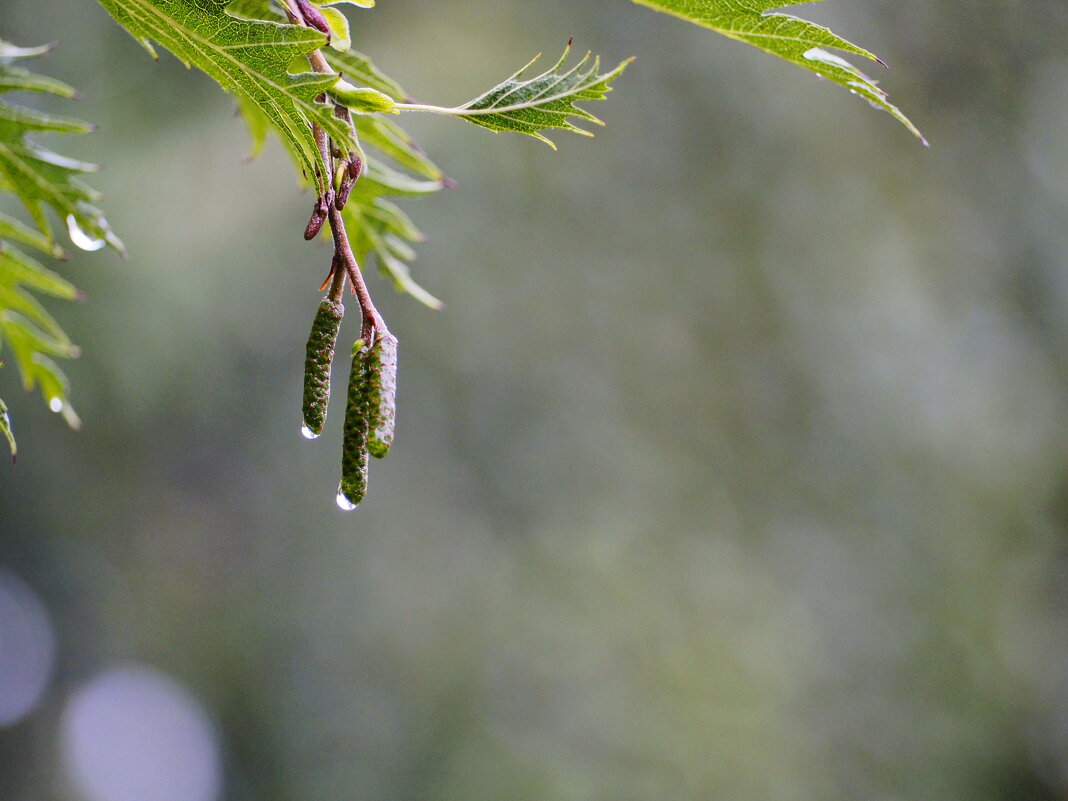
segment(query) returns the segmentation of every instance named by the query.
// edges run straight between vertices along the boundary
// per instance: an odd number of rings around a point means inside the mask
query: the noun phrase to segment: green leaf
[[[311,0],[318,5],[325,7],[348,4],[363,8],[373,8],[375,5],[375,0]]]
[[[744,42],[813,72],[819,76],[842,86],[893,116],[926,145],[927,141],[910,120],[895,106],[887,100],[887,94],[870,78],[845,59],[826,50],[831,48],[882,63],[874,54],[838,36],[826,28],[787,14],[773,13],[774,9],[820,0],[632,0],[637,3],[711,29],[725,36]]]
[[[412,279],[408,265],[415,257],[414,250],[406,243],[419,243],[425,238],[405,212],[386,198],[397,196],[415,197],[434,193],[448,186],[448,179],[420,180],[376,163],[370,163],[357,182],[343,211],[352,249],[358,263],[364,266],[373,254],[379,268],[393,283],[397,290],[407,293],[431,308],[440,309],[444,305]]]
[[[58,251],[45,211],[47,205],[85,237],[83,241],[106,243],[123,254],[124,247],[94,204],[99,195],[79,181],[79,175],[95,171],[97,167],[64,157],[39,147],[26,140],[26,135],[33,132],[85,133],[93,127],[78,120],[53,116],[0,101],[0,190],[15,194],[24,204],[37,227],[53,249]],[[65,84],[37,77],[11,63],[14,59],[41,55],[51,48],[18,48],[0,41],[0,94],[12,91],[38,91],[65,97],[76,97],[77,93]],[[26,243],[25,235],[15,237]]]
[[[64,251],[43,234],[31,228],[20,221],[0,213],[0,249],[4,239],[13,240],[34,248],[39,251],[48,253],[57,258],[64,258]]]
[[[397,290],[407,293],[431,308],[440,309],[444,305],[412,279],[408,264],[415,259],[415,253],[407,243],[421,243],[425,238],[405,212],[385,198],[392,196],[416,197],[434,193],[450,185],[450,181],[403,129],[392,121],[376,115],[361,115],[354,118],[361,144],[375,153],[375,159],[367,161],[363,173],[352,189],[343,213],[353,253],[358,263],[365,267],[373,256],[379,268],[392,282]],[[383,163],[386,159],[414,173],[415,177],[390,168]],[[253,132],[258,109],[245,116]],[[263,144],[254,134],[254,153]]]
[[[50,357],[75,358],[79,352],[59,325],[30,292],[31,290],[65,299],[76,299],[80,294],[70,283],[6,243],[0,251],[0,343],[9,345],[18,365],[24,389],[28,391],[39,385],[44,399],[54,411],[61,412],[73,428],[81,425],[69,402],[69,385],[62,371]]]
[[[0,339],[6,340],[19,366],[24,389],[28,391],[39,385],[44,398],[52,410],[63,415],[72,428],[80,428],[80,422],[69,401],[69,381],[51,357],[72,358],[78,355],[79,350],[68,342],[54,339],[20,314],[9,309],[0,312]]]
[[[331,47],[321,51],[330,67],[336,71],[344,78],[359,85],[378,90],[396,101],[404,101],[409,99],[407,94],[398,83],[377,68],[368,56],[348,48],[343,52]],[[233,0],[226,10],[231,14],[250,19],[280,22],[285,19],[283,14],[273,6],[270,0]],[[250,109],[239,97],[239,107],[248,121]],[[249,121],[249,126],[253,131],[254,144],[260,126],[258,122]],[[374,3],[361,1],[353,4],[366,8],[373,7]],[[316,3],[325,7],[351,1],[339,0],[339,3]],[[334,8],[325,8],[324,13],[341,14]]]
[[[540,132],[552,129],[560,129],[588,136],[593,135],[570,121],[574,118],[602,125],[600,120],[575,104],[581,101],[603,100],[611,89],[610,85],[625,69],[633,59],[624,60],[613,70],[603,74],[599,73],[599,59],[588,52],[576,65],[565,71],[564,65],[571,48],[570,41],[560,59],[551,69],[533,78],[523,80],[523,76],[540,56],[536,56],[531,62],[500,85],[462,106],[450,109],[414,104],[399,104],[396,108],[452,115],[496,132],[509,131],[530,135],[545,142],[555,149],[555,144]]]
[[[23,294],[23,288],[30,289],[40,293],[67,300],[74,300],[80,297],[78,290],[66,280],[23,253],[9,243],[0,241],[0,292],[10,292],[12,297],[19,296],[32,301],[32,296]],[[64,337],[58,326],[49,329],[55,337]],[[42,319],[36,320],[47,329],[50,324]],[[8,304],[7,308],[14,307]]]
[[[248,159],[255,159],[262,153],[270,128],[270,123],[266,116],[260,111],[259,107],[243,96],[237,95],[235,97],[239,113],[247,126],[252,144]]]
[[[388,128],[379,129],[379,123],[387,124],[374,114],[357,115],[356,124],[361,141],[366,137],[373,139],[372,146],[380,142],[386,155],[404,166],[429,178],[441,179],[441,173],[404,131],[391,122]],[[351,49],[342,52],[329,48],[323,51],[328,63],[341,77],[370,89],[375,89],[397,101],[407,101],[408,95],[397,82],[384,73],[364,54]],[[252,157],[258,156],[263,150],[270,124],[261,109],[237,94],[237,106],[248,127],[252,142]],[[225,11],[250,19],[281,21],[285,17],[273,7],[270,0],[233,0]],[[362,0],[353,4],[371,8],[375,2]],[[398,146],[405,151],[404,155],[398,153]],[[325,6],[338,3],[316,3]]]
[[[355,123],[361,144],[366,148],[372,148],[398,165],[428,180],[440,182],[444,179],[444,175],[406,131],[393,121],[377,115],[360,115],[355,118]]]
[[[339,73],[340,77],[359,85],[380,91],[396,101],[401,102],[410,98],[399,84],[376,67],[369,57],[350,48],[343,52],[329,48],[322,52],[329,66]],[[233,0],[226,10],[231,14],[251,19],[279,22],[285,18],[268,0]],[[239,109],[248,124],[253,141],[253,157],[262,150],[269,123],[259,108],[237,95]],[[352,3],[365,8],[373,7],[374,3],[368,0]],[[339,3],[316,3],[323,6],[331,6],[352,0],[339,0]],[[335,9],[328,8],[325,10],[337,13]]]
[[[257,108],[277,131],[309,179],[322,186],[327,177],[318,173],[319,155],[310,124],[318,124],[341,148],[354,149],[355,143],[347,124],[333,115],[331,106],[316,99],[336,84],[338,74],[290,73],[290,65],[326,44],[326,35],[304,26],[240,18],[227,12],[228,0],[101,0],[101,5],[152,53],[151,39],[166,48],[188,66],[195,66],[216,80],[227,91],[235,93]],[[242,14],[250,10],[247,3],[241,3]]]
[[[396,101],[401,102],[409,99],[407,93],[393,80],[376,68],[369,57],[350,49],[344,53],[331,50],[324,51],[328,64],[351,82],[376,89],[388,95]]]
[[[233,0],[227,7],[228,14],[244,19],[282,21],[285,17],[276,8],[276,4],[269,0]]]
[[[424,196],[441,190],[451,183],[405,130],[392,120],[377,114],[354,115],[354,121],[361,145],[373,154],[352,191],[344,210],[346,226],[355,257],[361,265],[366,265],[372,257],[383,274],[390,279],[397,290],[412,295],[415,299],[431,308],[440,309],[444,305],[411,277],[409,265],[417,256],[409,244],[425,240],[422,233],[403,210],[387,198]],[[345,54],[327,53],[328,60],[347,77],[365,83],[397,100],[407,97],[405,91],[373,67],[369,59],[351,51]],[[386,166],[386,160],[406,171],[402,172]]]
[[[53,358],[73,358],[79,352],[54,318],[36,297],[41,294],[72,301],[81,294],[67,281],[15,247],[14,241],[60,258],[64,255],[54,239],[45,211],[48,206],[67,222],[74,243],[91,250],[109,244],[121,253],[124,248],[99,211],[92,204],[98,196],[77,177],[96,168],[41,149],[26,140],[26,135],[37,131],[79,133],[92,130],[88,123],[46,114],[0,101],[0,190],[16,195],[25,205],[38,230],[0,213],[0,346],[11,350],[27,391],[38,386],[51,409],[62,414],[72,428],[81,424],[69,401],[69,383]],[[43,92],[67,98],[77,97],[77,93],[64,83],[37,76],[11,63],[15,60],[40,55],[51,48],[18,48],[0,41],[0,94],[11,91]],[[5,407],[0,401],[0,428],[14,455],[15,445]]]
[[[324,8],[322,12],[331,32],[330,47],[338,51],[345,52],[351,47],[351,36],[349,23],[347,17],[340,11],[334,8]]]
[[[6,104],[0,104],[0,139],[8,139],[15,138],[29,131],[69,133],[87,133],[93,131],[93,125],[78,120],[50,115],[30,109]]]
[[[432,308],[439,309],[444,304],[412,280],[408,265],[416,256],[409,244],[423,241],[423,235],[404,211],[386,198],[392,196],[418,196],[432,193],[450,185],[443,173],[405,131],[393,121],[376,114],[358,115],[353,118],[361,145],[375,153],[375,158],[367,162],[362,177],[356,182],[345,206],[344,215],[354,256],[361,265],[366,265],[372,258],[399,291],[405,292]],[[376,68],[368,57],[352,50],[344,53],[328,49],[322,51],[330,65],[347,79],[377,90],[395,100],[404,100],[408,95],[397,83]],[[249,128],[253,143],[252,156],[258,155],[262,148],[269,127],[259,107],[242,101],[239,95],[239,108]],[[242,0],[228,8],[253,16],[273,14],[266,0]],[[415,177],[385,166],[387,161],[413,173]]]
[[[2,40],[0,40],[0,61],[8,62],[20,59],[32,58],[47,54],[54,48],[56,44],[52,43],[30,48],[23,48]]]
[[[0,92],[15,91],[24,91],[50,94],[69,99],[79,99],[79,93],[67,84],[52,78],[35,74],[18,67],[8,64],[5,69],[0,70]],[[0,54],[0,61],[4,61],[3,56]]]
[[[403,210],[385,198],[396,196],[417,196],[436,192],[450,184],[442,172],[399,125],[376,114],[354,114],[354,122],[361,144],[375,153],[375,157],[367,162],[347,201],[344,211],[351,247],[358,262],[363,265],[373,258],[399,291],[406,292],[432,308],[441,308],[441,302],[411,279],[408,265],[416,256],[410,244],[423,241],[423,235]],[[377,69],[368,57],[351,49],[344,53],[328,48],[322,51],[330,67],[359,88],[374,89],[394,101],[405,101],[409,96],[396,82]],[[252,142],[252,157],[261,153],[270,125],[264,108],[237,92],[238,106],[248,126]],[[279,9],[268,0],[234,0],[225,6],[230,15],[283,27],[277,24],[282,18]],[[338,142],[344,148],[364,153],[364,147]],[[386,160],[413,174],[406,174],[386,166]],[[374,5],[369,0],[353,3],[364,8]],[[128,0],[100,0],[106,5],[110,2],[132,2]],[[340,4],[317,2],[321,6],[326,7]]]
[[[395,101],[388,95],[372,88],[366,87],[357,87],[342,79],[336,83],[330,94],[340,103],[345,106],[354,114],[397,113]]]

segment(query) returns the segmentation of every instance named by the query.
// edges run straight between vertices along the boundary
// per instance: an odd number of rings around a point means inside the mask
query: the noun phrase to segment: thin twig
[[[332,230],[338,243],[338,252],[344,261],[344,270],[339,270],[343,275],[347,273],[363,312],[362,339],[371,343],[376,332],[384,332],[388,330],[372,301],[361,271],[352,252],[340,211],[332,205],[329,208],[329,218]],[[344,281],[342,277],[341,284],[343,290]]]
[[[376,333],[388,331],[383,320],[376,310],[350,245],[341,212],[335,208],[333,186],[333,159],[327,134],[317,125],[313,125],[313,134],[320,153],[326,193],[325,199],[329,214],[328,218],[335,247],[335,257],[332,280],[328,296],[332,302],[340,302],[343,297],[346,279],[351,281],[361,309],[363,322],[360,337],[367,342],[372,342]],[[313,70],[318,73],[332,72],[325,58],[318,49],[308,55],[308,60]],[[294,0],[285,0],[285,10],[291,22],[307,26],[306,22]]]

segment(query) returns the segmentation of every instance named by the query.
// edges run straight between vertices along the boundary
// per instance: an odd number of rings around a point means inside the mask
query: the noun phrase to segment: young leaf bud
[[[328,211],[326,202],[323,198],[318,198],[304,233],[304,238],[308,241],[313,240],[319,233],[327,218]]]
[[[359,156],[354,155],[351,161],[346,164],[341,182],[335,200],[335,207],[338,211],[342,211],[354,186],[362,171],[362,161]]]
[[[331,37],[331,30],[328,22],[320,9],[307,0],[297,0],[297,4],[302,15],[307,24],[325,34],[329,44]]]
[[[343,211],[351,191],[355,184],[355,181],[345,176],[341,183],[335,199],[335,208],[339,211]]]
[[[344,306],[324,298],[317,311],[306,347],[303,401],[303,433],[310,438],[318,437],[322,432],[325,423],[330,394],[331,368],[336,341],[344,314]]]
[[[377,90],[367,87],[357,87],[341,78],[329,92],[353,111],[360,113],[394,112],[396,104],[392,98]]]
[[[369,456],[368,451],[369,422],[368,415],[368,385],[366,363],[369,349],[363,340],[359,340],[354,344],[343,436],[342,475],[338,493],[338,504],[347,509],[355,508],[363,499],[367,490]]]
[[[375,341],[366,358],[368,421],[369,425],[368,449],[371,455],[377,458],[384,458],[387,454],[394,438],[396,411],[396,393],[398,340],[387,331],[377,335]]]

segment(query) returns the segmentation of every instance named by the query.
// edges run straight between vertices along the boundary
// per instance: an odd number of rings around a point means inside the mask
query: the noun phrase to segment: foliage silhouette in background
[[[359,302],[361,324],[353,355],[345,422],[343,472],[337,503],[354,509],[366,489],[368,455],[384,456],[393,437],[396,343],[372,302],[361,271],[372,259],[398,289],[437,309],[441,303],[411,279],[409,268],[422,233],[393,199],[433,194],[451,183],[392,117],[408,111],[457,117],[495,132],[508,131],[533,136],[555,147],[544,133],[559,130],[590,135],[574,122],[601,123],[578,102],[603,100],[630,60],[604,72],[591,54],[569,64],[570,45],[548,71],[529,77],[534,61],[494,88],[462,106],[444,107],[413,102],[402,88],[351,47],[349,21],[337,6],[372,7],[375,0],[98,0],[153,56],[155,42],[213,78],[238,101],[258,154],[270,130],[277,132],[316,195],[305,238],[330,235],[335,246],[322,301],[307,345],[303,432],[312,439],[321,433],[330,394],[330,368],[344,311],[343,298],[347,283]],[[109,246],[125,256],[124,248],[94,204],[97,196],[77,178],[95,168],[31,145],[25,136],[37,132],[85,133],[93,126],[0,102],[0,189],[21,199],[35,227],[0,215],[0,343],[13,353],[27,391],[39,386],[48,405],[76,428],[80,422],[70,403],[67,380],[53,359],[77,356],[77,348],[31,292],[69,299],[80,296],[72,285],[21,250],[16,243],[62,259],[45,207],[67,223],[72,242],[91,251]],[[925,144],[923,137],[871,78],[829,48],[883,63],[872,54],[822,27],[773,10],[806,0],[634,0],[757,47],[842,86],[892,115]],[[50,47],[26,49],[0,42],[0,91],[42,92],[75,99],[73,88],[23,69],[17,62],[44,54]],[[0,399],[0,426],[14,457],[16,447],[6,408]]]

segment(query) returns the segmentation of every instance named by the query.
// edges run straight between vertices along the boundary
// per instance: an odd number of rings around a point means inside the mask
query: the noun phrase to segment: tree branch
[[[313,123],[313,134],[319,151],[326,190],[323,198],[328,210],[328,219],[335,248],[331,272],[332,279],[328,297],[332,302],[341,302],[344,291],[346,279],[350,279],[361,308],[362,318],[361,338],[366,342],[373,342],[376,332],[388,332],[387,328],[372,301],[361,271],[351,248],[341,211],[335,207],[333,184],[334,178],[333,159],[329,139],[323,129]],[[285,10],[292,23],[310,27],[295,0],[285,0]],[[320,50],[315,50],[307,56],[313,70],[318,73],[329,73],[331,70]],[[352,120],[345,107],[342,119]]]

